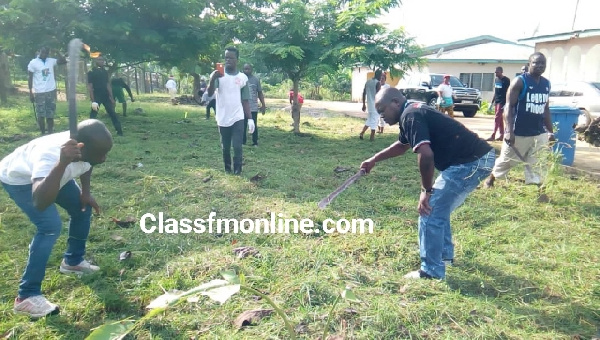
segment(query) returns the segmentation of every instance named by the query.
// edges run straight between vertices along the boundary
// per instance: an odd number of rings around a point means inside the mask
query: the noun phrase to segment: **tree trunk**
[[[292,107],[293,129],[294,134],[300,134],[300,128],[299,130],[300,120],[300,108],[301,108],[298,102],[299,79],[293,79],[293,92],[294,94],[292,98],[293,102]]]
[[[7,94],[8,90],[12,85],[10,82],[10,76],[8,56],[5,52],[0,49],[0,104],[7,104]]]
[[[199,104],[200,104],[202,99],[200,95],[199,96],[200,86],[200,75],[197,73],[191,73],[191,74],[193,78],[193,99]]]
[[[136,95],[139,96],[139,89],[138,76],[137,67],[134,67],[134,73],[136,88]]]

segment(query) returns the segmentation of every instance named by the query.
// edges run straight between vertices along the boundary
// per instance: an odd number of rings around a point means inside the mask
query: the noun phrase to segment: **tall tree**
[[[155,61],[172,66],[201,60],[203,56],[213,56],[217,48],[247,34],[240,29],[250,28],[251,23],[240,20],[241,16],[248,18],[270,4],[272,0],[214,0],[210,2],[203,0],[62,0],[47,1],[35,0],[8,0],[0,9],[0,43],[24,55],[32,55],[42,44],[65,50],[70,40],[75,37],[80,38],[94,50],[102,52],[106,57],[119,63],[132,64]]]
[[[312,1],[298,0],[290,0],[279,3],[274,12],[264,19],[260,30],[253,38],[249,38],[250,47],[257,59],[261,60],[273,71],[284,72],[293,83],[293,90],[296,95],[293,99],[292,114],[294,121],[294,133],[300,133],[300,113],[297,101],[298,86],[301,80],[308,77],[318,80],[323,73],[331,73],[344,66],[354,66],[357,62],[392,70],[396,74],[421,62],[416,53],[418,46],[401,31],[388,32],[383,26],[372,22],[379,14],[401,4],[399,0],[316,0]]]

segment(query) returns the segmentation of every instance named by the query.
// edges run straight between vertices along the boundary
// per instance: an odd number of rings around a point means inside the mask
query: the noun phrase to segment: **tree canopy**
[[[76,36],[115,63],[129,65],[150,61],[158,62],[166,66],[177,66],[192,73],[208,73],[215,62],[220,60],[225,46],[235,43],[250,55],[244,56],[264,65],[270,71],[284,73],[293,83],[297,94],[299,81],[306,78],[318,80],[325,74],[332,74],[341,68],[361,65],[388,70],[394,77],[420,63],[418,45],[401,30],[390,31],[374,21],[377,16],[401,4],[400,0],[219,0],[209,2],[200,0],[56,0],[52,1],[32,0],[9,0],[0,9],[0,44],[31,58],[41,45],[65,51],[69,41]],[[293,112],[295,132],[299,132],[299,108],[294,104]]]

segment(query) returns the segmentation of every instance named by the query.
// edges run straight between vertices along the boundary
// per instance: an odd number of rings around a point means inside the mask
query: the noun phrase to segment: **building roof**
[[[430,54],[438,52],[439,50],[443,48],[443,51],[449,51],[482,44],[493,42],[505,44],[515,44],[515,42],[510,41],[502,39],[489,35],[483,35],[470,38],[447,43],[434,45],[425,47],[422,49],[424,54]]]
[[[554,41],[561,41],[568,40],[576,38],[582,38],[589,37],[600,36],[600,28],[594,28],[590,29],[576,30],[573,31],[551,34],[536,36],[528,38],[520,39],[519,42],[529,42],[534,43]]]
[[[533,52],[534,54],[534,47],[512,43],[489,42],[481,44],[455,49],[448,51],[444,50],[441,54],[435,53],[424,56],[429,63],[442,62],[469,62],[502,63],[526,63]]]

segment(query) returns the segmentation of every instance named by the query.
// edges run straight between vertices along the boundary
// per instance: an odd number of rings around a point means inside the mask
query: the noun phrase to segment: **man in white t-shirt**
[[[39,52],[38,56],[30,61],[28,65],[28,86],[30,95],[30,99],[35,107],[37,122],[43,136],[46,132],[46,127],[49,134],[53,133],[54,123],[54,117],[56,109],[56,92],[55,69],[56,65],[66,63],[66,59],[62,56],[57,59],[48,57],[50,50],[48,47],[42,47]]]
[[[232,146],[234,150],[233,163],[233,173],[239,175],[242,170],[242,145],[244,133],[244,118],[248,118],[248,132],[253,133],[255,128],[255,124],[252,118],[249,104],[250,96],[249,89],[247,85],[248,79],[244,73],[238,71],[237,66],[239,55],[239,51],[234,47],[227,47],[225,50],[225,74],[221,74],[218,70],[213,71],[210,77],[209,85],[207,91],[209,97],[216,93],[216,119],[220,134],[225,171],[229,173],[232,171],[231,164],[231,155],[230,150]]]
[[[439,85],[437,90],[438,94],[438,99],[439,111],[443,113],[447,113],[450,117],[454,118],[453,103],[453,92],[452,88],[450,84],[450,75],[444,75],[443,82]]]
[[[170,96],[172,104],[176,104],[175,99],[177,91],[177,88],[175,80],[173,75],[170,75],[168,80],[165,85],[165,87],[167,90]]]
[[[50,302],[42,295],[41,288],[50,254],[61,232],[62,222],[56,204],[66,210],[70,217],[66,252],[60,265],[60,272],[67,274],[82,274],[98,271],[100,267],[92,265],[84,259],[87,238],[89,234],[92,208],[99,214],[99,207],[90,192],[90,181],[93,166],[104,162],[113,145],[112,136],[104,124],[100,120],[90,119],[78,123],[77,140],[71,139],[69,131],[40,137],[18,148],[0,161],[0,182],[11,198],[36,227],[37,231],[29,247],[29,258],[19,285],[18,295],[14,303],[14,311],[28,315],[35,318],[58,313],[58,306]],[[80,177],[81,187],[74,180]]]

